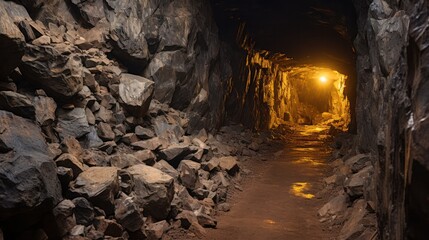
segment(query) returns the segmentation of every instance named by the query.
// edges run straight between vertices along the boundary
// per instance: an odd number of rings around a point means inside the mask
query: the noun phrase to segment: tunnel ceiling
[[[350,65],[354,65],[352,43],[354,32],[355,16],[351,1],[345,0],[293,0],[213,0],[220,30],[230,27],[232,21],[239,22],[245,22],[247,31],[255,42],[255,48],[264,49],[269,51],[283,53],[300,63],[309,63],[318,65],[337,66],[341,68]]]

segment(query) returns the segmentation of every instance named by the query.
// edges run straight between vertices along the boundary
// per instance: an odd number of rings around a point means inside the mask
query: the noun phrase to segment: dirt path
[[[287,143],[282,151],[277,153],[275,157],[266,161],[261,173],[250,183],[244,185],[244,191],[233,197],[233,206],[231,211],[218,217],[218,228],[209,231],[206,239],[221,240],[281,240],[289,240],[298,239],[302,240],[321,239],[332,239],[332,233],[324,230],[317,217],[317,212],[326,201],[315,196],[323,187],[322,180],[328,173],[328,167],[325,163],[330,153],[326,143],[322,141],[323,136],[321,132],[325,129],[315,126],[306,126],[297,128],[296,133],[291,136],[291,141]]]

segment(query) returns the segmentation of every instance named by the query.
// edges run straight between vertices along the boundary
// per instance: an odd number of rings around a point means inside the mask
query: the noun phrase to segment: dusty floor
[[[299,239],[303,240],[312,239],[334,239],[335,232],[326,231],[318,220],[317,212],[325,203],[324,199],[316,195],[323,187],[322,181],[329,173],[329,168],[327,164],[330,154],[329,149],[322,133],[325,129],[315,126],[297,127],[297,132],[291,135],[290,141],[285,144],[282,150],[261,164],[257,164],[252,170],[256,173],[252,179],[243,185],[243,191],[234,195],[232,201],[233,205],[231,211],[218,217],[218,229],[208,230],[207,236],[203,239],[224,240],[251,240],[268,239],[272,240],[281,239]]]

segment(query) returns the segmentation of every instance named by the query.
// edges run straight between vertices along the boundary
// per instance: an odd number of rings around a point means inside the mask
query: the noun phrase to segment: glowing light
[[[323,83],[326,83],[328,80],[326,76],[322,76],[318,79]]]
[[[290,192],[294,195],[298,197],[304,198],[307,199],[311,199],[315,197],[315,195],[307,193],[303,193],[311,188],[310,184],[305,182],[297,182],[292,185]]]

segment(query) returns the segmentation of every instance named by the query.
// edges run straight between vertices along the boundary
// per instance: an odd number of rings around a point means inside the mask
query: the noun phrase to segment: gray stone
[[[108,213],[112,213],[114,208],[114,200],[119,191],[118,169],[114,167],[91,167],[79,175],[75,181],[70,184],[70,192],[75,196],[80,196],[84,197],[88,199],[95,205],[99,207]]]
[[[363,196],[364,192],[364,187],[365,181],[369,180],[372,175],[374,171],[373,167],[372,166],[368,166],[359,172],[355,174],[354,174],[349,178],[345,180],[344,186],[348,195],[352,197],[358,197]]]
[[[199,176],[198,171],[201,167],[201,164],[188,160],[182,160],[178,168],[179,174],[179,178],[182,185],[189,189],[194,190],[199,184]]]
[[[8,112],[0,111],[0,193],[0,213],[0,221],[5,221],[12,217],[18,217],[23,222],[28,222],[36,221],[39,214],[49,211],[61,200],[61,186],[56,174],[56,167],[54,162],[48,151],[48,147],[39,127],[27,120]]]
[[[154,82],[145,78],[139,76],[128,74],[122,74],[119,86],[119,101],[123,106],[127,112],[131,115],[138,117],[144,116],[147,112],[149,108],[152,99],[154,87]]]
[[[118,222],[120,224],[126,229],[129,231],[134,232],[138,230],[143,226],[144,222],[142,215],[140,213],[139,208],[130,197],[128,197],[123,199],[119,199],[116,201],[115,212],[115,218]]]
[[[165,160],[167,161],[171,161],[179,159],[184,157],[191,153],[189,146],[186,144],[174,144],[165,149],[160,150],[158,154],[160,158]]]
[[[142,208],[143,206],[145,212],[156,219],[160,220],[165,219],[168,215],[170,209],[170,205],[174,195],[174,181],[172,177],[165,173],[155,168],[149,166],[143,165],[137,165],[128,169],[128,172],[133,176],[135,183],[135,189],[136,201]]]
[[[76,198],[75,197],[72,201],[75,206],[73,210],[76,219],[76,223],[82,225],[87,226],[91,225],[95,217],[95,211],[93,207],[89,201],[86,198],[80,197]]]
[[[56,129],[62,139],[69,137],[79,138],[82,137],[90,132],[90,127],[87,120],[84,108],[74,108],[72,111],[60,109],[58,113],[58,123]]]

